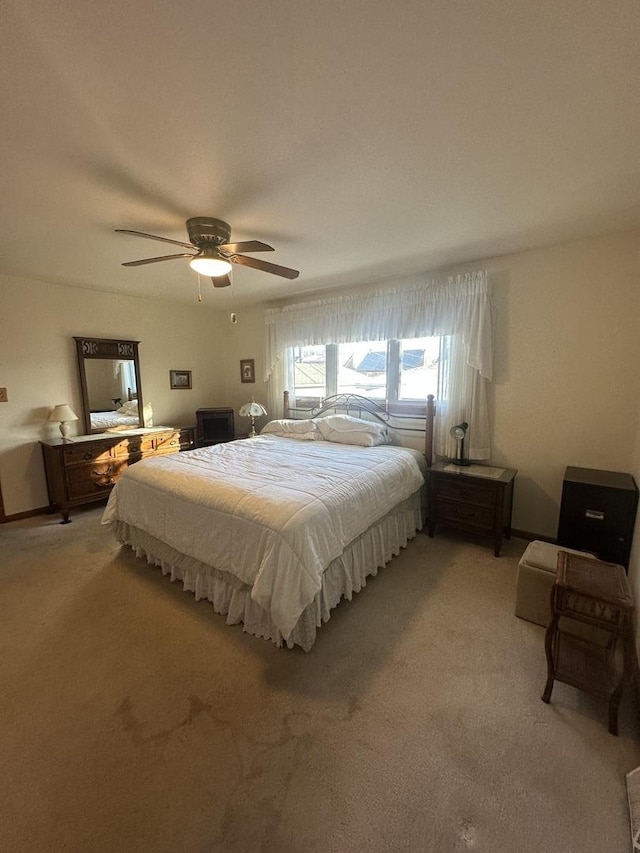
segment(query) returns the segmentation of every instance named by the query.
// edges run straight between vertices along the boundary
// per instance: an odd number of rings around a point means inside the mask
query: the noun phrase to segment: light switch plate
[[[8,402],[8,395],[7,388],[0,388],[0,402]]]

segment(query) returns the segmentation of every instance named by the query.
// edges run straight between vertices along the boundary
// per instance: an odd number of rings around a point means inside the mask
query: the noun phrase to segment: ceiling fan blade
[[[224,276],[212,277],[211,276],[211,280],[215,288],[216,287],[224,287],[232,285],[231,279],[229,275],[222,275]]]
[[[191,249],[194,248],[192,244],[174,240],[154,235],[152,235],[141,232],[123,229],[115,229],[115,233],[123,233],[147,238],[180,246]]]
[[[287,267],[281,266],[257,259],[241,255],[232,255],[227,259],[232,263],[239,264],[284,277],[290,279],[296,279],[299,275],[299,271]]]
[[[136,266],[168,260],[186,257],[193,257],[196,255],[185,253],[181,253],[179,254],[143,259],[135,261],[130,262],[126,262],[121,265],[125,266]]]
[[[223,251],[232,253],[243,252],[275,251],[273,247],[260,241],[245,241],[243,242],[221,244],[217,248]]]

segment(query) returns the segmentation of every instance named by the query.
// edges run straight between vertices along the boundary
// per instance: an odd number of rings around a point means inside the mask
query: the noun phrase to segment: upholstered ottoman
[[[526,620],[547,627],[551,619],[551,606],[550,601],[551,589],[555,580],[557,565],[557,557],[560,550],[585,556],[592,556],[572,549],[558,546],[538,540],[533,540],[527,547],[519,563],[517,578],[516,606],[515,610],[516,616]]]

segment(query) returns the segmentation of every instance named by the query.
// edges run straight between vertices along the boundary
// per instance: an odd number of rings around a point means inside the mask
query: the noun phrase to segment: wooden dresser
[[[105,499],[121,475],[129,465],[151,456],[170,454],[195,447],[195,429],[190,428],[160,428],[128,431],[124,433],[107,433],[41,441],[51,511],[58,510],[62,516],[62,523],[69,523],[69,510],[73,507]]]
[[[436,462],[428,471],[429,488],[428,531],[430,537],[434,536],[436,524],[494,537],[494,555],[499,557],[503,536],[510,539],[513,486],[517,471],[513,469],[488,467],[475,464],[468,467],[458,467],[448,462]]]

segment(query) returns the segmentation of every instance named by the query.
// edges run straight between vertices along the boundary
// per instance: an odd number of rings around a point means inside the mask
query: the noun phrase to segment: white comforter
[[[133,426],[139,426],[140,422],[137,414],[133,415],[124,415],[114,411],[107,411],[103,412],[92,412],[90,416],[92,429],[106,429],[111,427],[124,425]]]
[[[253,588],[250,596],[267,611],[286,640],[302,613],[320,589],[323,570],[360,534],[424,485],[419,452],[394,446],[358,447],[322,442],[304,442],[265,435],[174,455],[144,459],[127,470],[112,491],[103,516],[103,525],[120,520],[143,530],[177,550],[215,568],[231,573]]]

